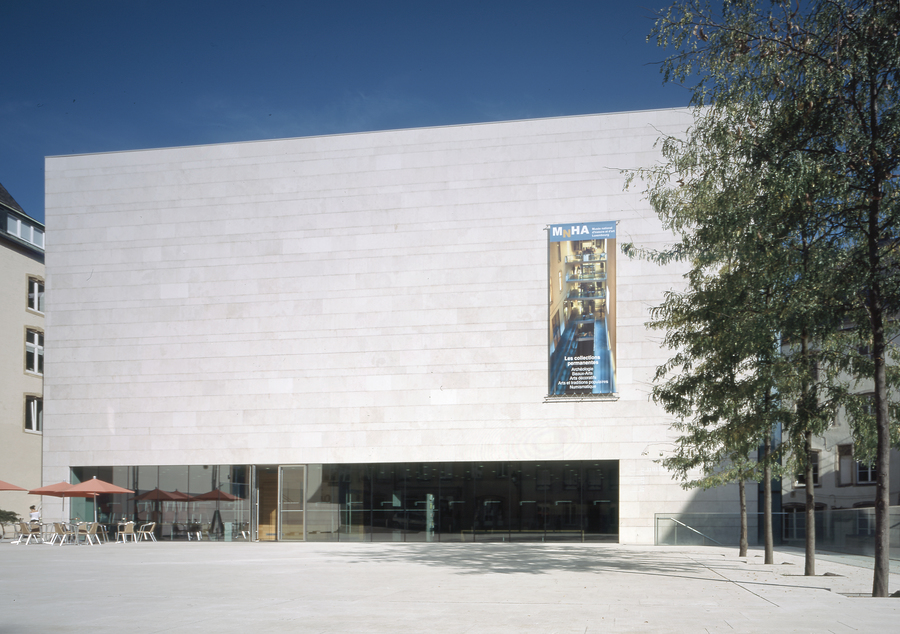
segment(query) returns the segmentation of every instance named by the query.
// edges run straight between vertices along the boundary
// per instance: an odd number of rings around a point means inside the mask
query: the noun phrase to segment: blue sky
[[[665,52],[646,41],[655,12],[671,2],[555,1],[362,1],[96,0],[90,2],[1,0],[0,4],[2,83],[0,90],[0,181],[30,215],[43,221],[43,160],[45,156],[251,140],[685,106],[691,96],[683,86],[663,85],[657,64]]]

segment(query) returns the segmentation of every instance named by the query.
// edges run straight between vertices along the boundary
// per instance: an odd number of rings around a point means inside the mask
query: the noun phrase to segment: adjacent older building
[[[0,307],[0,479],[28,488],[41,486],[41,463],[43,416],[44,326],[44,225],[28,216],[6,189],[0,184]],[[28,506],[40,500],[19,492],[0,492],[0,508],[28,517]]]
[[[625,190],[623,169],[650,165],[660,157],[655,142],[662,133],[678,134],[691,120],[687,110],[662,110],[49,158],[46,162],[47,223],[53,237],[46,278],[53,298],[47,345],[44,482],[97,475],[137,491],[135,498],[120,496],[100,509],[101,515],[160,522],[164,537],[208,532],[222,538],[435,541],[589,539],[652,544],[655,512],[738,511],[734,489],[686,493],[656,461],[672,444],[671,419],[648,399],[654,370],[669,354],[644,324],[665,292],[682,284],[681,271],[623,257],[618,246],[623,240],[658,248],[672,241],[638,190]],[[206,506],[178,501],[182,493],[205,500]],[[75,500],[72,514],[91,512]]]
[[[816,511],[816,533],[818,542],[823,548],[870,554],[874,553],[876,469],[874,465],[857,458],[851,426],[844,412],[840,412],[833,426],[821,436],[812,440],[810,456],[813,467],[813,489]],[[783,519],[780,537],[787,543],[799,544],[805,540],[805,488],[809,486],[804,473],[788,477],[781,482]],[[891,505],[900,504],[900,451],[891,450],[890,479]],[[895,546],[900,543],[900,525],[893,519],[890,523],[891,543]],[[867,394],[864,383],[859,393]],[[896,507],[892,509],[894,517],[900,508]]]

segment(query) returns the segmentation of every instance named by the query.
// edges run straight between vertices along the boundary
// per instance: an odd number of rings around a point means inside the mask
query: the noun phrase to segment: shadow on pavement
[[[398,544],[365,553],[355,549],[351,552],[334,551],[329,555],[353,563],[398,563],[447,568],[461,575],[491,575],[516,574],[549,575],[562,572],[579,573],[614,573],[655,577],[664,577],[739,585],[747,589],[752,586],[817,589],[805,583],[787,581],[748,579],[747,575],[759,571],[749,568],[747,562],[737,559],[737,549],[731,561],[725,553],[715,550],[705,553],[660,549],[645,549],[633,550],[616,545],[566,546],[491,543],[487,544]],[[773,573],[780,572],[781,565],[766,567]]]
[[[489,574],[549,574],[559,572],[625,572],[662,575],[687,576],[694,578],[709,578],[711,566],[697,561],[683,553],[661,550],[655,552],[633,551],[615,546],[567,546],[508,544],[503,543],[469,544],[399,544],[395,547],[383,548],[364,554],[355,549],[351,552],[334,551],[333,555],[367,562],[396,563],[415,563],[427,566],[440,566],[454,569],[460,574],[482,575]],[[710,555],[723,561],[713,561],[716,568],[723,567],[738,570],[743,564],[739,561],[727,562],[720,553]]]

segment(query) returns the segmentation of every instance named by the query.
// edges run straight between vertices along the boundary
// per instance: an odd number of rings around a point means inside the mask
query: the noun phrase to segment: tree
[[[678,418],[673,428],[682,433],[674,454],[662,462],[689,487],[707,487],[755,475],[746,465],[748,454],[763,444],[762,478],[765,484],[766,563],[773,563],[771,523],[771,476],[782,455],[771,451],[770,438],[773,428],[780,423],[789,440],[793,463],[807,473],[807,482],[812,482],[809,445],[813,435],[821,433],[829,425],[844,393],[833,388],[817,369],[826,357],[821,349],[810,346],[810,340],[825,341],[840,322],[839,313],[826,303],[825,312],[809,305],[810,286],[821,286],[819,267],[809,265],[829,243],[818,244],[802,232],[777,231],[774,241],[765,239],[759,224],[750,231],[727,233],[709,230],[719,223],[732,224],[735,212],[723,212],[722,200],[731,198],[726,187],[724,195],[699,198],[688,195],[694,213],[705,210],[706,216],[695,215],[694,222],[707,237],[706,242],[680,241],[670,253],[647,253],[626,244],[626,252],[664,261],[674,252],[680,257],[692,254],[693,265],[685,291],[668,293],[662,305],[653,309],[650,327],[665,331],[664,344],[675,351],[670,360],[656,371],[653,399]],[[649,169],[642,174],[651,181],[651,199],[668,189],[665,173]],[[807,530],[806,574],[815,575],[815,532]],[[809,526],[813,526],[815,505],[812,487],[806,487]],[[690,471],[699,469],[700,477],[691,479]]]
[[[0,536],[5,536],[5,526],[8,524],[13,524],[20,521],[20,517],[14,512],[0,509]]]
[[[682,452],[687,444],[711,461],[741,455],[767,441],[775,424],[780,423],[792,443],[794,461],[806,468],[810,435],[823,431],[831,421],[836,403],[835,392],[819,379],[820,347],[841,324],[842,303],[836,295],[835,265],[842,261],[841,239],[818,211],[788,195],[792,189],[814,190],[818,174],[805,162],[790,154],[774,170],[771,161],[761,160],[753,135],[741,133],[743,120],[771,120],[770,104],[763,100],[751,104],[752,117],[744,101],[715,103],[697,111],[695,123],[686,138],[663,139],[664,164],[637,172],[648,184],[649,200],[667,227],[672,228],[681,240],[665,253],[648,253],[626,245],[626,253],[642,255],[663,263],[674,258],[690,262],[687,291],[667,294],[664,304],[654,311],[651,326],[667,330],[665,343],[677,352],[655,377],[668,382],[654,389],[654,397],[673,413],[703,429],[720,426],[719,433],[682,436]],[[765,473],[767,562],[771,562],[771,473]],[[815,533],[807,531],[806,573],[815,574]],[[770,470],[780,455],[766,450],[763,468]],[[815,507],[812,488],[806,488],[809,514]],[[794,404],[791,411],[777,404]],[[716,438],[715,452],[709,438]]]
[[[788,437],[807,438],[833,413],[837,400],[820,398],[834,393],[820,375],[838,331],[834,320],[852,324],[859,338],[870,343],[876,476],[876,536],[873,596],[887,596],[890,423],[886,359],[890,345],[889,320],[900,308],[900,267],[897,259],[900,225],[897,184],[900,177],[900,117],[897,86],[900,81],[900,4],[895,0],[818,0],[802,4],[788,1],[728,0],[715,13],[707,2],[680,0],[658,19],[650,38],[675,51],[661,63],[665,80],[690,83],[696,122],[685,138],[663,140],[665,162],[649,185],[650,201],[665,224],[682,238],[669,255],[689,260],[697,271],[708,271],[726,261],[725,246],[733,239],[728,257],[745,266],[758,266],[775,289],[776,324],[791,343],[787,349],[793,369],[779,388],[795,402]]]
[[[770,565],[774,561],[771,510],[771,479],[780,457],[771,451],[770,437],[774,427],[788,417],[775,393],[783,368],[771,289],[759,283],[765,277],[741,264],[728,249],[741,243],[728,233],[728,240],[699,245],[681,241],[669,253],[651,253],[626,245],[626,252],[661,261],[691,253],[695,255],[685,291],[668,293],[662,305],[652,309],[650,327],[664,332],[663,344],[675,351],[667,363],[656,370],[652,398],[677,418],[673,426],[681,434],[674,452],[661,462],[688,488],[708,488],[736,480],[740,484],[742,526],[741,555],[746,554],[746,506],[743,487],[744,480],[762,478],[765,483],[764,522],[765,562]],[[747,457],[761,446],[766,447],[759,465]],[[703,228],[710,229],[714,219],[723,217],[714,206]],[[725,257],[726,263],[719,268],[701,265]],[[665,179],[665,175],[651,170],[642,174],[653,182],[653,176]],[[713,251],[721,255],[711,259]]]

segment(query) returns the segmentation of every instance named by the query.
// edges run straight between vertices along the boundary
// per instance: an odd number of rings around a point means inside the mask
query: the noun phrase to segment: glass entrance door
[[[254,489],[255,499],[256,539],[260,541],[275,541],[277,536],[277,509],[279,486],[279,471],[277,466],[259,465],[254,468]]]
[[[306,466],[280,466],[279,471],[279,497],[278,540],[305,540],[304,524],[305,500],[305,488]]]

